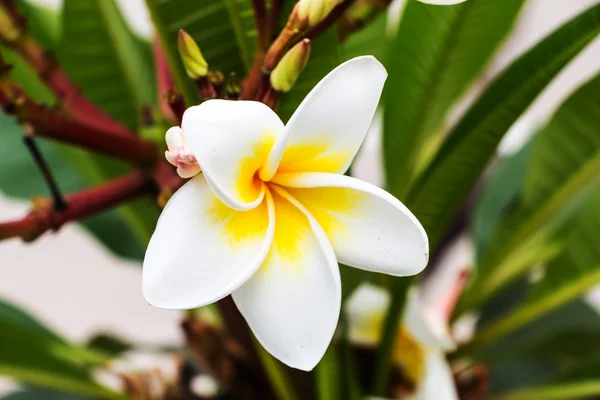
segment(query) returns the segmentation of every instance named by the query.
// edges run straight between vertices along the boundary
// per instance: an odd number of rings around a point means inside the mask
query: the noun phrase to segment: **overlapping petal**
[[[267,258],[255,275],[233,294],[234,301],[260,343],[273,355],[284,363],[292,367],[304,370],[312,370],[322,357],[330,342],[337,324],[341,303],[341,285],[338,266],[332,249],[325,234],[311,215],[299,204],[286,193],[277,189],[273,194],[276,218],[275,234],[271,250]]]
[[[327,173],[292,173],[284,174],[278,172],[273,179],[274,182],[287,187],[291,194],[301,202],[315,217],[330,239],[338,260],[342,263],[362,269],[398,276],[414,275],[422,271],[426,266],[428,259],[428,239],[423,227],[410,211],[398,200],[385,191],[375,186],[351,177]]]
[[[425,367],[426,373],[417,390],[414,400],[458,400],[458,395],[455,386],[452,372],[448,363],[443,353],[437,352],[428,352],[425,358]]]
[[[405,317],[405,324],[411,335],[418,339],[425,347],[437,352],[447,352],[455,349],[455,344],[450,335],[446,322],[436,314],[427,309],[421,300],[417,290],[414,288],[409,291]]]
[[[237,210],[249,210],[260,204],[264,195],[264,185],[256,173],[263,166],[270,151],[278,136],[280,136],[284,126],[278,116],[267,106],[259,102],[249,101],[210,100],[188,109],[183,116],[182,129],[193,153],[200,162],[206,179],[218,197],[228,206]]]
[[[199,175],[191,180],[175,193],[163,211],[148,247],[144,261],[142,285],[144,296],[149,303],[160,308],[177,309],[189,309],[213,303],[240,287],[259,267],[267,255],[272,242],[275,224],[272,201],[270,195],[255,209],[245,212],[236,211],[228,207],[214,195],[203,176]]]
[[[261,171],[261,177],[266,180],[270,179],[277,170],[284,172],[326,172],[343,173],[349,166],[364,138],[375,113],[387,75],[385,68],[373,57],[365,56],[352,59],[339,66],[329,74],[309,93],[288,122],[283,135],[279,137],[268,158],[267,164]]]

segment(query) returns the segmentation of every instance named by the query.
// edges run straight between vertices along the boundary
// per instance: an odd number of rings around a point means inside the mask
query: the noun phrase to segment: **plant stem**
[[[135,172],[93,188],[82,191],[66,197],[66,210],[55,210],[51,202],[40,207],[21,219],[8,222],[0,223],[0,240],[16,237],[20,237],[27,242],[33,241],[48,230],[57,230],[65,223],[86,218],[143,195],[153,193],[156,189],[152,180],[142,172]]]
[[[253,8],[255,24],[257,32],[257,43],[259,51],[264,51],[267,45],[268,41],[268,30],[267,13],[265,0],[252,0],[252,4]]]
[[[338,368],[338,363],[339,359],[335,343],[331,343],[325,354],[315,369],[317,390],[319,400],[335,400],[340,398],[340,374]]]
[[[4,77],[0,77],[0,104],[7,114],[16,115],[20,121],[30,124],[36,135],[81,147],[85,149],[133,163],[144,165],[150,165],[156,162],[158,155],[155,146],[150,142],[141,139],[135,136],[125,136],[101,130],[74,120],[53,110],[35,102],[31,99],[16,85],[9,81]]]
[[[275,392],[276,397],[280,400],[297,400],[298,398],[293,390],[293,386],[282,368],[280,363],[264,350],[258,341],[254,340],[254,346],[268,377],[271,384]]]
[[[395,278],[392,282],[391,299],[391,303],[387,313],[382,334],[377,353],[371,393],[375,395],[384,395],[389,381],[390,374],[392,363],[392,352],[397,331],[400,325],[405,307],[408,291],[415,277],[404,277],[400,278]]]
[[[493,397],[493,400],[528,400],[532,399],[541,400],[568,400],[596,396],[600,395],[600,381],[596,380],[592,380],[573,383],[564,383],[556,385],[536,387],[521,389],[505,394]]]

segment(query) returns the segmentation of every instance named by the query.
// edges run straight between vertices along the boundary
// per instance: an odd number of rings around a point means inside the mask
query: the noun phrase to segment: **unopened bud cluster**
[[[294,9],[290,17],[290,23],[296,28],[300,30],[314,26],[326,18],[336,6],[344,0],[299,0]]]

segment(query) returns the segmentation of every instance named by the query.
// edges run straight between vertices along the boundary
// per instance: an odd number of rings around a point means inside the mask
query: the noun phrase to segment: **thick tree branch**
[[[105,131],[83,124],[42,105],[35,102],[26,95],[19,86],[11,82],[4,76],[0,75],[0,105],[7,114],[15,115],[21,123],[27,123],[33,128],[36,135],[81,147],[85,149],[133,163],[144,165],[152,165],[157,159],[157,151],[154,145],[135,136],[125,136]]]
[[[50,200],[37,207],[27,216],[18,220],[0,223],[0,240],[16,237],[20,237],[27,242],[33,241],[48,230],[57,230],[65,223],[82,219],[110,209],[125,202],[146,194],[154,193],[156,189],[153,180],[143,173],[138,171],[96,187],[82,191],[66,197],[66,208],[62,210],[56,210]]]
[[[26,32],[24,20],[21,16],[16,14],[16,9],[12,0],[0,0],[0,7],[0,34],[0,41],[21,55],[37,73],[41,80],[45,82],[61,102],[68,114],[81,123],[100,130],[109,131],[116,134],[130,135],[135,133],[109,116],[84,97],[76,86],[59,67],[56,58],[46,51]]]

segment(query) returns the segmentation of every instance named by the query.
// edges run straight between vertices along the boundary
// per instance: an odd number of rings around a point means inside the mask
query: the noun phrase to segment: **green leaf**
[[[17,4],[21,13],[27,22],[27,27],[32,35],[32,36],[36,38],[45,49],[52,51],[56,51],[57,45],[59,41],[60,33],[61,28],[59,24],[59,15],[55,12],[40,5],[31,4],[27,1],[20,1]]]
[[[515,391],[515,392],[493,398],[496,400],[528,400],[532,399],[541,400],[572,400],[588,398],[596,398],[600,393],[600,380],[591,380],[572,383],[565,383],[558,385],[551,385],[539,387],[534,387]]]
[[[525,176],[525,171],[532,152],[532,143],[531,141],[515,154],[498,162],[499,165],[486,184],[471,216],[471,229],[475,242],[476,252],[478,259],[485,253],[495,229],[506,215],[514,208],[519,198]]]
[[[41,388],[35,387],[27,387],[14,392],[8,394],[2,397],[2,400],[83,400],[87,398],[79,396],[71,395],[63,392],[59,392]]]
[[[386,64],[386,53],[387,35],[386,33],[388,13],[384,11],[366,26],[350,36],[342,46],[343,60],[349,60],[355,57],[366,55],[373,55],[382,63]]]
[[[531,162],[528,168],[520,206],[494,236],[494,246],[482,260],[479,270],[478,282],[472,287],[463,303],[463,307],[471,306],[484,300],[509,281],[526,272],[532,264],[513,262],[531,252],[532,240],[540,243],[573,217],[593,193],[600,181],[600,138],[597,134],[597,127],[600,122],[599,110],[600,104],[597,94],[600,89],[600,74],[577,90],[559,109],[548,124],[535,139]],[[588,210],[588,216],[581,219],[581,223],[585,225],[585,219],[595,220],[594,210]],[[591,249],[577,247],[584,252],[593,251],[593,243],[578,243],[574,245],[592,245]]]
[[[211,70],[217,70],[222,72],[226,75],[233,71],[243,76],[248,67],[254,52],[256,33],[254,25],[251,4],[249,0],[146,0],[156,30],[162,43],[178,89],[183,92],[188,104],[196,104],[198,99],[196,88],[192,80],[187,77],[179,56],[177,48],[178,30],[183,29],[191,35],[197,42]]]
[[[94,396],[104,398],[121,398],[118,394],[97,384],[91,376],[90,361],[95,359],[96,355],[84,349],[72,346],[38,321],[23,311],[0,299],[0,341],[3,345],[0,354],[0,374],[9,376],[21,382],[54,389],[76,394]]]
[[[579,367],[599,358],[600,353],[597,338],[600,333],[600,315],[585,302],[576,301],[565,305],[538,319],[527,324],[515,332],[490,343],[485,347],[470,355],[474,358],[483,362],[490,368],[491,393],[503,393],[535,385],[540,385],[558,382],[564,378],[573,379],[586,379],[585,375],[572,375]]]
[[[390,192],[401,199],[405,198],[411,182],[415,177],[425,143],[437,130],[452,105],[481,71],[511,28],[524,0],[470,0],[464,4],[442,7],[411,1],[407,3],[398,29],[389,49],[388,66],[389,77],[384,95],[384,137],[385,165]]]
[[[600,32],[600,5],[595,5],[569,21],[540,42],[513,63],[496,79],[452,130],[438,153],[411,190],[408,200],[408,205],[424,226],[429,236],[431,249],[435,249],[448,223],[491,158],[500,140],[508,129],[527,108],[544,88],[562,69],[575,56]]]
[[[59,58],[68,74],[88,98],[118,120],[133,128],[138,126],[143,105],[156,103],[152,64],[147,58],[147,54],[139,45],[139,41],[128,27],[113,0],[64,0],[62,15],[62,38],[59,51]]]
[[[278,114],[285,123],[288,120],[309,92],[315,87],[318,82],[340,64],[340,48],[335,30],[331,29],[313,41],[309,62],[307,66],[292,89],[288,93],[284,94],[278,110]]]

